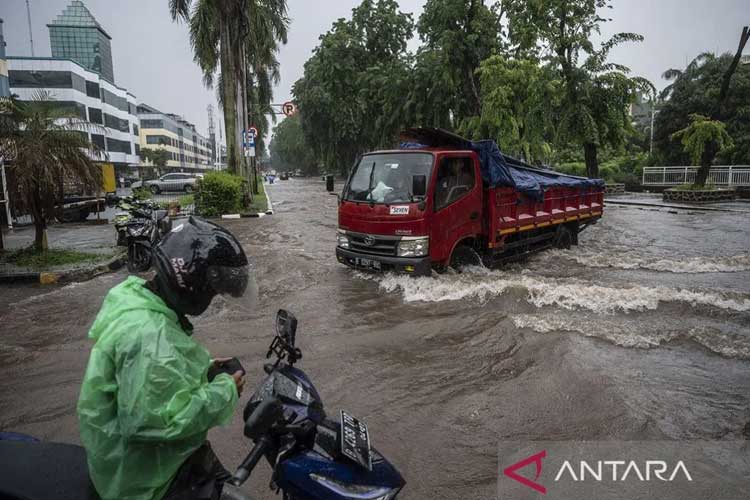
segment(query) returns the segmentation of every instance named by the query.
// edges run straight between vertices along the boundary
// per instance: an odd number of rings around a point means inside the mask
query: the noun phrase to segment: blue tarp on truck
[[[457,149],[474,151],[479,155],[481,171],[484,183],[492,187],[512,187],[525,194],[541,200],[546,189],[552,187],[569,187],[573,188],[592,187],[604,187],[605,182],[601,179],[591,179],[563,174],[550,170],[535,168],[521,161],[503,154],[494,140],[470,141],[452,133],[441,129],[417,128],[402,132],[401,149],[416,149],[428,147],[449,147]]]

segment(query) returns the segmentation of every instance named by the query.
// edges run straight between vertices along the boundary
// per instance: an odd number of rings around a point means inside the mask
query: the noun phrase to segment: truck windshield
[[[391,204],[398,203],[408,203],[413,201],[412,186],[412,178],[416,175],[424,175],[429,181],[433,160],[432,155],[425,153],[394,153],[392,154],[379,154],[363,156],[357,166],[352,176],[344,199],[350,201]]]

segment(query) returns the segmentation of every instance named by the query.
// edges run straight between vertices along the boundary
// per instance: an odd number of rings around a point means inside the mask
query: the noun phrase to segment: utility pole
[[[35,57],[34,45],[33,40],[32,27],[30,7],[30,0],[26,0],[27,17],[30,42],[31,52],[31,57]]]
[[[653,156],[654,128],[655,120],[655,115],[656,99],[654,94],[652,94],[651,105],[651,113],[650,136],[650,156]]]
[[[217,151],[215,130],[214,115],[213,105],[209,104],[207,108],[209,129],[209,136],[211,143],[211,169],[216,169],[216,151]]]

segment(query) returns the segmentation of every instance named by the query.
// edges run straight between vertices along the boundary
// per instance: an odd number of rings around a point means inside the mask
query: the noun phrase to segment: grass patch
[[[181,207],[186,207],[194,204],[195,200],[195,195],[193,194],[188,194],[190,195],[181,196],[178,201]]]
[[[704,186],[699,186],[695,184],[684,184],[675,187],[674,190],[681,191],[713,191],[717,190],[716,186],[712,184],[707,184]]]
[[[259,193],[253,196],[253,201],[248,208],[243,211],[245,213],[265,213],[268,208],[266,195],[262,177],[258,176],[258,181]]]
[[[45,252],[38,252],[32,246],[17,250],[0,252],[0,263],[9,264],[25,268],[36,270],[45,270],[56,267],[87,263],[94,263],[106,259],[109,255],[96,254],[60,249],[50,249]]]

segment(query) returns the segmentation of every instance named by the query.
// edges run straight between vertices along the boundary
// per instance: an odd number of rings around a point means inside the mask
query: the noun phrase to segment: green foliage
[[[137,200],[146,200],[151,198],[153,194],[147,186],[143,186],[138,188],[133,189],[132,196]]]
[[[195,204],[196,212],[203,216],[211,217],[240,212],[242,205],[245,181],[241,177],[225,172],[210,172],[205,174],[203,179],[198,180],[197,185],[197,191],[195,194]]]
[[[716,186],[712,184],[703,185],[693,184],[684,184],[675,187],[672,189],[679,191],[713,191],[717,190]]]
[[[732,146],[732,139],[726,131],[726,127],[722,122],[710,119],[705,116],[697,114],[692,114],[690,125],[676,132],[671,136],[673,140],[680,139],[685,152],[689,154],[694,165],[701,165],[704,153],[708,148],[712,147],[717,151],[721,151],[723,148]]]
[[[140,156],[158,168],[161,169],[165,168],[170,158],[170,153],[164,149],[161,148],[157,149],[147,148],[143,147]]]
[[[293,93],[300,110],[302,128],[318,162],[333,170],[345,173],[359,153],[394,142],[401,126],[406,120],[401,118],[408,108],[403,102],[404,95],[400,89],[408,90],[409,86],[403,79],[410,75],[407,69],[406,44],[412,35],[414,27],[411,15],[400,12],[396,0],[365,0],[352,11],[351,20],[339,19],[328,33],[321,36],[319,45],[305,65],[304,77],[294,84]]]
[[[60,189],[64,181],[73,180],[81,184],[85,190],[93,191],[101,185],[101,169],[92,158],[100,158],[102,153],[94,144],[90,143],[87,132],[102,132],[101,127],[82,120],[78,115],[58,106],[47,92],[41,91],[35,93],[30,101],[19,101],[13,98],[0,98],[0,156],[13,160],[10,167],[15,175],[18,191],[15,197],[18,209],[31,215],[36,229],[35,244],[37,251],[46,250],[45,230],[48,222],[57,215],[56,203],[61,197]]]
[[[644,37],[631,33],[618,33],[596,48],[590,39],[600,32],[602,24],[608,20],[599,15],[599,9],[611,7],[611,0],[548,0],[544,2],[534,2],[532,6],[524,0],[506,0],[503,4],[508,15],[511,46],[519,53],[536,53],[540,60],[549,64],[560,77],[562,97],[556,115],[558,143],[572,142],[584,147],[586,153],[587,173],[591,178],[598,175],[597,151],[603,146],[620,147],[630,126],[628,109],[638,89],[653,92],[653,86],[645,79],[628,77],[629,68],[607,61],[611,49],[624,42],[641,41]]]
[[[663,76],[674,81],[660,94],[663,101],[655,120],[655,147],[659,162],[663,165],[687,165],[691,160],[691,153],[685,150],[680,137],[675,138],[673,134],[690,126],[692,122],[691,115],[698,114],[720,120],[726,127],[727,134],[734,140],[719,153],[716,160],[720,164],[750,164],[750,65],[740,63],[731,80],[726,100],[719,114],[715,114],[723,75],[732,61],[732,54],[717,56],[708,52],[697,56],[684,70],[670,69]]]
[[[495,138],[502,150],[512,155],[525,158],[529,162],[549,163],[551,152],[551,143],[554,133],[553,114],[549,112],[558,105],[560,98],[558,90],[560,82],[549,68],[540,66],[534,61],[526,59],[510,59],[497,55],[483,61],[478,71],[481,83],[482,99],[481,115],[464,121],[460,131],[473,139]]]
[[[271,146],[271,159],[273,168],[280,171],[293,171],[300,169],[306,175],[318,175],[318,167],[312,149],[308,144],[304,135],[299,114],[283,120],[274,130]]]
[[[110,255],[95,254],[62,249],[48,249],[44,251],[37,250],[33,246],[13,251],[0,252],[0,263],[5,263],[14,265],[22,268],[26,268],[40,271],[56,267],[87,263],[92,263],[103,260],[110,257]]]
[[[253,214],[258,213],[265,213],[268,209],[268,202],[262,177],[258,177],[259,192],[254,195],[252,203],[242,212],[245,213],[249,213]]]

